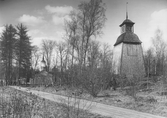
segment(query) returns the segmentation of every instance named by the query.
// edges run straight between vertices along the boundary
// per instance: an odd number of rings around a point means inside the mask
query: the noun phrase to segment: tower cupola
[[[121,34],[127,32],[134,32],[134,27],[133,26],[135,23],[128,19],[128,15],[127,4],[129,3],[126,3],[126,18],[120,26],[121,28]]]
[[[134,32],[134,27],[133,26],[135,23],[128,19],[126,19],[126,21],[125,19],[121,25],[120,24],[121,30],[121,34],[125,33],[126,32]]]

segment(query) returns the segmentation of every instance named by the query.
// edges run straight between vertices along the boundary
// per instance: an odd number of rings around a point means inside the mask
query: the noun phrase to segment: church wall
[[[114,47],[113,54],[113,73],[115,74],[119,74],[120,72],[121,59],[122,45],[122,44],[123,43],[119,44]]]
[[[123,50],[122,57],[121,73],[121,74],[125,74],[127,76],[125,77],[132,78],[133,76],[133,75],[137,77],[143,78],[145,75],[145,70],[144,66],[143,53],[142,49],[141,44],[126,44],[124,43],[122,47],[123,48],[122,52]]]

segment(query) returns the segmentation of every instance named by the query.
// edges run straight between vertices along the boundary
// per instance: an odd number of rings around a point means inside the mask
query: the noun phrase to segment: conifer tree
[[[16,39],[16,29],[11,25],[6,25],[4,30],[1,36],[1,48],[2,60],[5,66],[5,70],[4,68],[6,82],[7,84],[11,84],[12,80],[12,71],[14,56],[14,50]]]
[[[31,61],[31,53],[32,49],[31,45],[30,38],[27,33],[28,32],[27,27],[22,24],[20,24],[16,26],[17,30],[17,36],[18,34],[17,38],[16,45],[15,51],[16,49],[16,58],[18,66],[18,79],[20,79],[20,77],[24,77],[27,78],[28,71],[30,71]]]

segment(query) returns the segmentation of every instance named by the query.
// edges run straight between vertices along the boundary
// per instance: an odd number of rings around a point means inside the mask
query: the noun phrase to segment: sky
[[[90,1],[88,0],[0,0],[0,34],[4,28],[5,24],[11,24],[15,26],[19,23],[22,23],[27,26],[28,30],[28,34],[31,38],[32,44],[40,46],[41,40],[45,39],[49,39],[59,41],[63,40],[63,34],[65,33],[64,26],[64,19],[68,19],[68,15],[73,9],[77,9],[81,1]],[[144,50],[146,50],[152,45],[151,41],[152,37],[154,37],[156,29],[160,29],[163,34],[163,40],[167,42],[167,0],[102,0],[106,5],[106,15],[107,21],[106,19],[105,25],[103,29],[103,35],[95,39],[101,42],[109,44],[112,48],[118,37],[121,34],[119,25],[125,20],[126,6],[126,2],[128,2],[128,11],[129,19],[135,22],[134,29],[134,33],[137,34],[142,43]]]

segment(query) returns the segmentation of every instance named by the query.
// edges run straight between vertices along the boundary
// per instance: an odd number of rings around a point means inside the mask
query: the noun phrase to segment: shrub
[[[146,102],[151,103],[156,103],[158,101],[152,96],[150,96],[146,98]]]
[[[149,80],[147,81],[142,81],[138,83],[139,88],[142,89],[149,89],[151,85],[152,86],[155,84]]]
[[[126,94],[132,97],[132,99],[133,97],[136,102],[137,100],[137,96],[136,95],[139,88],[138,85],[140,78],[138,78],[135,76],[132,77],[134,78],[130,78],[126,81],[128,81],[129,88],[127,89],[126,90]]]
[[[62,104],[60,104],[60,107],[62,107],[62,109],[66,118],[85,118],[88,116],[85,114],[89,114],[87,112],[90,108],[91,107],[91,103],[89,103],[86,101],[82,99],[78,99],[78,95],[69,93],[67,96],[67,99],[61,99]]]
[[[94,69],[88,68],[83,72],[83,76],[82,74],[83,79],[81,81],[83,88],[84,89],[91,95],[94,97],[97,97],[98,93],[102,90],[103,86],[103,81],[104,83],[102,75],[99,71],[98,69]]]

